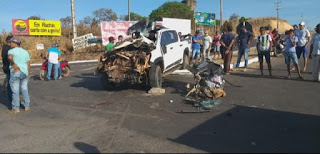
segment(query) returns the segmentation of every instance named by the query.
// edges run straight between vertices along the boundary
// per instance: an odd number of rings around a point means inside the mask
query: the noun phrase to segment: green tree
[[[28,17],[28,20],[41,20],[41,17],[39,16],[32,16]]]
[[[102,21],[116,21],[118,18],[117,14],[111,9],[108,9],[103,8],[93,11],[93,15],[96,19],[97,21],[98,19],[99,23]]]
[[[237,14],[235,13],[231,15],[229,19],[230,21],[234,21],[238,20],[240,16]]]
[[[163,17],[174,18],[188,19],[192,19],[193,17],[193,13],[190,7],[183,3],[177,2],[167,2],[165,3],[157,9],[152,11],[153,12],[149,15],[149,19],[154,20],[162,20]]]
[[[131,20],[130,18],[131,21],[136,21],[147,20],[148,18],[144,16],[142,16],[136,13],[132,12],[131,11],[130,16]],[[124,21],[128,21],[129,19],[128,15],[122,15],[120,19]]]

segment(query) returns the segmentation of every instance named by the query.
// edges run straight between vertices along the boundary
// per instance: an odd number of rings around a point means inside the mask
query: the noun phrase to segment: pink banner
[[[126,34],[129,27],[130,27],[137,22],[136,21],[132,21],[130,22],[126,21],[118,22],[112,21],[114,22],[101,22],[101,31],[103,43],[103,45],[107,45],[109,37],[114,37],[116,41],[117,41],[119,35],[122,35],[124,38],[125,39],[132,36]]]

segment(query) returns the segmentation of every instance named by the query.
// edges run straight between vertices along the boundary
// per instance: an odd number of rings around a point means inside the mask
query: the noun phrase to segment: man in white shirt
[[[209,56],[211,48],[212,42],[212,38],[209,36],[207,31],[206,30],[205,35],[203,39],[203,44],[204,42],[203,47],[203,51],[204,59],[209,59]]]
[[[300,59],[302,53],[303,55],[304,61],[304,65],[303,72],[305,72],[307,68],[307,62],[308,50],[307,46],[309,45],[311,39],[310,36],[310,32],[306,29],[305,28],[305,24],[306,23],[302,22],[299,24],[300,28],[295,31],[295,35],[298,39],[298,43],[296,48],[297,58]]]
[[[317,33],[313,35],[312,39],[310,43],[311,44],[310,48],[309,59],[312,59],[313,57],[313,66],[312,73],[313,79],[315,82],[319,82],[320,80],[320,48],[320,24],[318,24],[315,29],[315,30]]]
[[[51,79],[51,75],[52,67],[54,67],[54,80],[57,80],[59,75],[59,68],[60,66],[59,59],[61,55],[61,53],[59,49],[58,48],[57,49],[58,45],[57,43],[54,43],[51,48],[48,49],[48,51],[46,55],[48,58],[48,68],[47,77],[46,81],[49,81]]]

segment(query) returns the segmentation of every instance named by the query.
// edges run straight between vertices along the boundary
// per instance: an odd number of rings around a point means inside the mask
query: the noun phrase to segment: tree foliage
[[[99,23],[102,21],[116,21],[118,18],[117,14],[113,11],[114,10],[109,9],[102,8],[94,11],[93,10],[93,15]]]
[[[142,16],[136,13],[132,12],[130,14],[130,20],[132,21],[136,21],[147,20],[148,18],[149,17]],[[128,15],[122,15],[120,19],[124,21],[128,21],[129,19]]]
[[[177,2],[167,2],[165,3],[157,9],[152,11],[153,12],[149,15],[149,19],[154,20],[162,20],[163,17],[174,18],[188,19],[192,19],[193,17],[193,13],[190,7],[183,3]]]
[[[28,17],[28,20],[41,20],[41,17],[39,16],[32,16]]]
[[[229,19],[231,21],[237,21],[238,20],[240,16],[237,14],[235,13],[231,15]]]
[[[70,16],[66,16],[68,17],[62,18],[60,20],[61,22],[61,26],[65,28],[70,27],[72,27],[72,17]]]

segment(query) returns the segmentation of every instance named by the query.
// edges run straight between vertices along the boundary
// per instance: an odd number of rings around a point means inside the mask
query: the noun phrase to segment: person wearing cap
[[[110,51],[111,51],[111,50],[115,45],[115,41],[114,37],[109,37],[109,42],[105,48],[107,52]]]
[[[52,67],[54,68],[54,80],[58,80],[59,75],[59,71],[60,65],[59,60],[61,56],[61,52],[60,51],[57,47],[58,47],[58,44],[56,43],[54,43],[50,49],[49,47],[47,54],[46,52],[46,56],[48,59],[48,68],[47,77],[46,81],[49,81],[51,79]]]
[[[212,38],[209,36],[208,31],[205,31],[205,36],[203,38],[203,55],[204,57],[202,58],[206,59],[209,59],[210,52],[212,43]]]
[[[227,29],[228,32],[222,36],[221,41],[221,48],[224,55],[223,54],[224,62],[224,71],[226,75],[230,75],[230,65],[232,57],[232,50],[234,43],[235,36],[232,32],[232,26],[228,26]]]
[[[313,59],[312,72],[313,79],[315,82],[319,82],[320,80],[320,24],[318,24],[315,29],[316,33],[317,34],[314,34],[310,43],[311,44],[310,46],[309,59]]]
[[[305,24],[306,23],[302,22],[299,24],[300,28],[295,31],[295,35],[298,39],[298,43],[296,47],[296,51],[297,57],[299,60],[301,56],[302,53],[303,55],[304,61],[304,65],[303,72],[305,72],[307,68],[308,49],[307,47],[309,44],[311,39],[309,30],[305,29]]]
[[[239,35],[237,40],[239,40],[238,44],[239,48],[238,55],[237,59],[236,68],[240,68],[239,67],[241,60],[241,59],[244,54],[245,61],[244,70],[242,71],[246,72],[248,65],[248,56],[250,48],[250,42],[254,37],[252,32],[248,31],[247,30],[245,26],[242,26],[241,29],[241,31]]]
[[[26,111],[30,110],[30,100],[28,90],[28,78],[30,70],[30,56],[28,52],[24,49],[20,47],[21,42],[19,38],[14,37],[9,40],[11,49],[9,50],[8,54],[8,58],[10,62],[10,85],[12,92],[12,109],[8,112],[11,113],[19,113],[20,111],[20,89],[23,96],[23,102]]]
[[[2,56],[3,72],[5,73],[6,77],[4,80],[2,88],[3,88],[2,90],[3,92],[7,92],[9,102],[11,103],[12,101],[12,92],[10,86],[9,80],[10,78],[10,68],[9,70],[10,63],[8,57],[8,51],[11,49],[9,41],[12,37],[13,36],[7,36],[6,39],[6,45],[5,43],[2,47]],[[8,108],[11,109],[10,105],[8,105]]]
[[[202,38],[201,40],[200,33],[200,32],[201,31],[197,30],[195,35],[193,36],[192,37],[192,60],[193,62],[197,62],[200,56],[198,55],[200,55],[201,45],[200,45]]]

